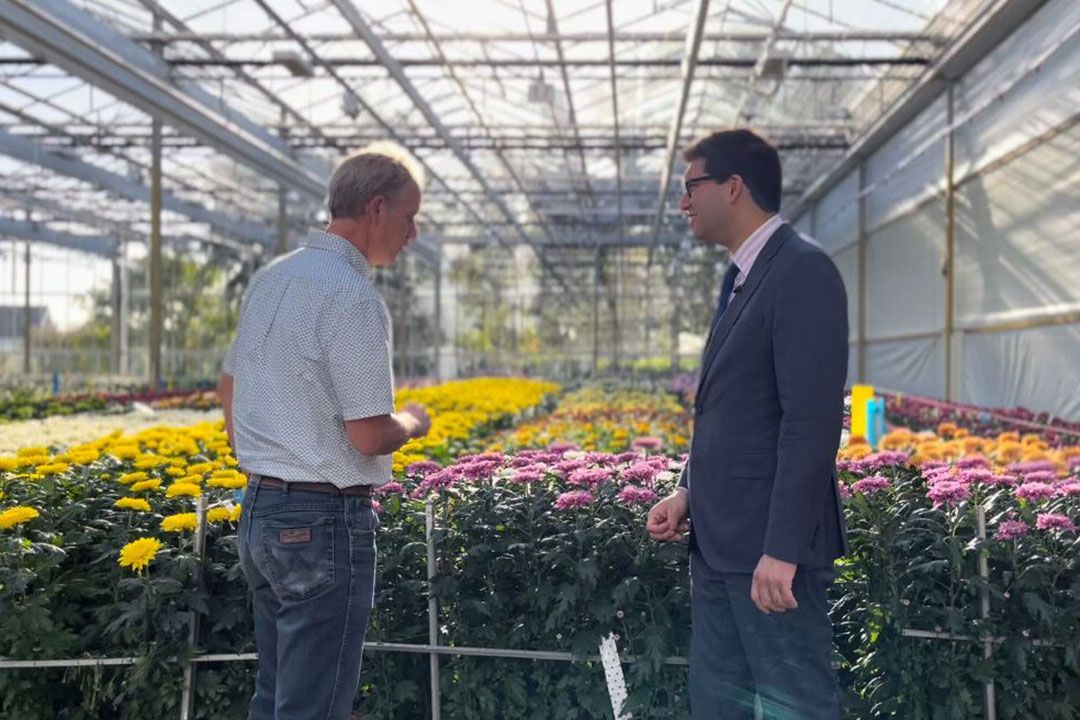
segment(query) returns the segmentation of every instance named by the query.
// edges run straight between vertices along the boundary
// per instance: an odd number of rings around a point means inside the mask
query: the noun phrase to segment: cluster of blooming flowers
[[[663,455],[650,455],[645,451],[657,449],[660,441],[647,437],[631,443],[637,450],[619,453],[585,452],[572,443],[555,443],[544,448],[523,450],[513,454],[493,452],[464,456],[445,468],[433,462],[417,462],[406,467],[406,475],[418,481],[411,493],[400,483],[392,483],[379,489],[376,494],[407,493],[413,498],[422,498],[440,490],[460,484],[499,482],[522,485],[544,482],[556,483],[567,489],[556,498],[555,509],[566,510],[591,505],[599,488],[607,484],[619,485],[618,500],[629,506],[647,504],[657,500],[655,481],[664,473],[669,477],[680,468],[686,457],[675,460]]]
[[[1036,513],[1034,529],[1045,532],[1076,533],[1076,525],[1068,515],[1049,511],[1045,504],[1059,499],[1080,496],[1080,458],[1070,458],[1067,471],[1063,473],[1060,463],[1045,459],[1013,462],[1003,467],[993,464],[983,455],[971,454],[951,462],[942,460],[925,460],[917,464],[926,482],[926,494],[935,507],[954,506],[970,498],[975,487],[1008,488],[1017,500],[1045,511]],[[841,458],[837,467],[861,477],[849,485],[840,483],[841,494],[846,498],[854,495],[872,496],[892,487],[889,478],[880,473],[885,470],[910,464],[911,454],[905,451],[888,450],[866,454],[856,458]],[[1028,534],[1032,529],[1024,520],[1011,517],[1000,522],[994,537],[1002,541],[1016,540]]]

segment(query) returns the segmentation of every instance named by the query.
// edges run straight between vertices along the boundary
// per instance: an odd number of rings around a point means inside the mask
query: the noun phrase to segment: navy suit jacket
[[[706,346],[695,404],[695,425],[689,458],[679,482],[690,490],[691,547],[697,549],[711,568],[720,572],[752,573],[763,554],[808,567],[828,567],[847,552],[846,532],[837,485],[835,459],[840,437],[848,356],[847,300],[843,282],[833,262],[824,252],[805,241],[786,223],[776,230],[757,258],[741,290],[735,294]]]

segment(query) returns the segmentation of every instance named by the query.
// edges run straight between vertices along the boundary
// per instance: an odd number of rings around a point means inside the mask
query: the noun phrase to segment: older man
[[[426,435],[431,424],[424,409],[414,405],[394,413],[390,315],[371,278],[371,268],[390,264],[417,233],[415,218],[422,198],[419,184],[402,161],[378,152],[362,152],[344,160],[331,178],[329,190],[330,222],[326,230],[313,232],[298,250],[270,264],[254,277],[243,301],[237,337],[227,357],[219,385],[228,432],[240,464],[250,477],[238,534],[242,570],[254,594],[255,633],[259,657],[256,687],[250,708],[250,720],[344,720],[349,717],[359,684],[362,648],[374,596],[377,519],[371,507],[371,489],[391,480],[391,454],[412,438]]]

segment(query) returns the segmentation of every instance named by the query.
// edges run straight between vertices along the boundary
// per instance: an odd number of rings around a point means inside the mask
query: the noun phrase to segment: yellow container
[[[852,390],[851,423],[850,432],[853,437],[866,438],[868,429],[867,416],[867,402],[874,397],[874,387],[867,385],[853,385]]]

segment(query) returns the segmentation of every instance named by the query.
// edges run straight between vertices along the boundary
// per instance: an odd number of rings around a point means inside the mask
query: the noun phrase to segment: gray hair
[[[340,163],[331,177],[328,193],[328,208],[331,219],[358,217],[371,200],[380,195],[394,201],[411,181],[420,186],[420,180],[409,166],[409,158],[397,156],[381,149],[364,149],[348,157]]]

